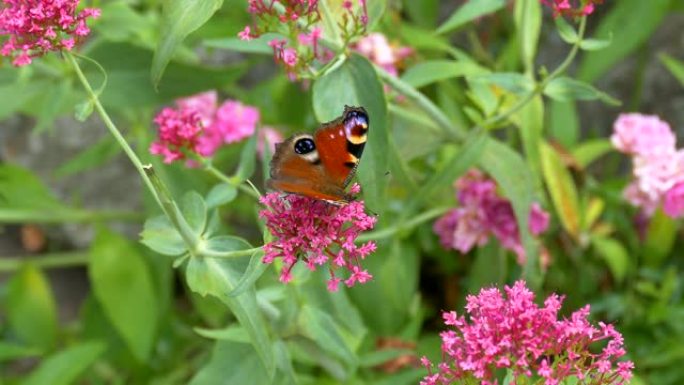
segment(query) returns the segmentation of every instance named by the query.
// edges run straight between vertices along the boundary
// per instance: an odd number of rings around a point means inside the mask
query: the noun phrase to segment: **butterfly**
[[[296,134],[276,145],[274,154],[270,164],[270,178],[267,182],[267,187],[285,192],[297,194],[338,204],[348,203],[352,198],[345,191],[355,173],[366,142],[369,125],[369,117],[364,107],[353,107],[345,106],[342,116],[322,125],[312,134]]]

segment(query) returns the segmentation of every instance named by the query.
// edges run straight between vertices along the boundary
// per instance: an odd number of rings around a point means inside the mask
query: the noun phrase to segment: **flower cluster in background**
[[[284,67],[291,80],[297,79],[302,74],[307,72],[314,62],[324,63],[332,59],[332,52],[321,46],[320,41],[323,32],[320,25],[321,17],[317,0],[278,0],[274,1],[256,0],[249,0],[248,12],[253,15],[254,23],[245,27],[238,35],[241,40],[250,40],[269,32],[277,33],[285,37],[289,36],[294,38],[277,38],[270,41],[269,46],[273,49],[275,62]],[[358,6],[354,6],[353,1],[345,0],[342,4],[341,19],[338,24],[344,39],[348,40],[364,32],[368,19],[365,0],[359,0]]]
[[[401,64],[404,59],[413,54],[413,49],[409,47],[401,46],[390,44],[386,36],[381,33],[371,33],[362,38],[351,47],[382,68],[391,75],[398,76]]]
[[[604,0],[541,0],[542,3],[548,6],[552,9],[554,17],[563,16],[576,17],[590,15],[595,10],[595,4],[601,4]]]
[[[439,235],[442,245],[448,249],[455,249],[463,253],[468,253],[475,245],[480,246],[486,244],[490,236],[497,238],[503,247],[516,253],[518,259],[518,263],[523,264],[525,260],[525,250],[521,243],[518,227],[511,202],[497,194],[497,186],[495,181],[476,169],[471,169],[467,174],[457,180],[454,184],[460,206],[448,212],[434,223],[434,231]],[[542,209],[536,203],[531,206],[529,217],[529,229],[532,234],[538,235],[545,231],[549,223],[549,214]]]
[[[281,273],[280,280],[285,284],[292,279],[291,270],[300,260],[311,270],[315,270],[317,266],[328,264],[331,277],[328,281],[328,290],[337,291],[342,278],[335,273],[337,269],[347,269],[350,275],[343,282],[350,287],[357,283],[365,283],[373,277],[361,267],[360,261],[376,250],[376,244],[371,241],[359,246],[354,243],[360,232],[373,229],[377,218],[366,214],[363,201],[355,201],[339,206],[316,199],[292,194],[282,197],[280,193],[274,192],[261,197],[261,203],[266,206],[258,215],[266,221],[266,226],[275,239],[264,246],[264,263],[270,263],[281,257],[285,265]],[[355,184],[351,190],[352,194],[359,193],[360,187]]]
[[[446,325],[453,329],[441,332],[443,360],[437,367],[437,371],[433,373],[433,364],[425,357],[421,360],[429,372],[420,385],[450,384],[469,379],[475,378],[485,385],[498,383],[494,376],[496,370],[500,368],[510,368],[515,376],[542,377],[545,385],[557,385],[573,377],[583,384],[627,384],[632,376],[633,362],[617,360],[626,354],[622,336],[612,325],[599,322],[596,327],[587,320],[591,309],[588,305],[576,311],[568,319],[557,319],[564,298],[554,294],[545,299],[543,308],[534,303],[535,294],[526,287],[525,281],[518,281],[512,287],[505,286],[505,296],[496,288],[482,289],[477,296],[468,295],[466,309],[468,317],[460,316],[454,311],[444,313],[443,318]]]
[[[620,115],[614,124],[614,132],[611,138],[612,143],[619,151],[632,156],[633,164],[633,180],[624,191],[625,198],[634,205],[640,208],[646,216],[651,216],[661,204],[664,212],[669,216],[675,218],[684,216],[684,149],[676,150],[676,136],[668,124],[657,117],[635,113]]]
[[[214,91],[210,91],[176,101],[176,108],[165,107],[156,117],[154,121],[158,127],[158,140],[151,144],[150,149],[151,154],[164,156],[164,163],[169,163],[186,158],[188,152],[204,157],[211,157],[219,147],[225,144],[235,143],[253,135],[260,118],[259,112],[257,108],[245,105],[235,100],[227,100],[218,106],[218,94]]]
[[[3,0],[0,4],[0,39],[4,40],[0,49],[0,55],[12,58],[13,66],[24,66],[30,64],[33,58],[41,56],[51,51],[70,50],[76,45],[76,39],[87,36],[90,32],[86,22],[89,18],[98,18],[101,10],[93,8],[85,8],[79,11],[77,9],[79,0]]]

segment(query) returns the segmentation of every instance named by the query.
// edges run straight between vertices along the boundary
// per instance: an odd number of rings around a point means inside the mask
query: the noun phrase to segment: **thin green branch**
[[[17,270],[27,263],[30,263],[39,268],[61,268],[86,265],[89,258],[89,253],[85,252],[66,252],[62,253],[51,253],[38,256],[24,257],[0,257],[0,272],[9,272]]]
[[[144,219],[143,215],[137,212],[113,211],[97,211],[70,209],[40,210],[32,209],[22,209],[4,208],[0,210],[0,223],[61,223],[66,222],[77,223],[107,221],[140,221]]]
[[[254,248],[234,251],[230,251],[220,252],[204,248],[200,246],[197,251],[202,255],[206,257],[215,258],[234,258],[239,257],[250,256],[256,252],[262,249],[263,246],[256,247]]]
[[[405,222],[390,226],[380,230],[362,234],[356,239],[360,242],[365,242],[371,240],[377,240],[389,237],[401,232],[407,231],[423,223],[431,220],[442,215],[454,207],[438,207],[422,213]]]

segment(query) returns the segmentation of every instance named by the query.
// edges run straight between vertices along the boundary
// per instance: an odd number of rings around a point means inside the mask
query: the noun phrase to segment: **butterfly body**
[[[369,125],[369,119],[364,107],[345,107],[343,115],[334,120],[324,124],[312,134],[297,134],[276,145],[275,153],[271,161],[270,178],[267,182],[268,187],[285,192],[302,195],[335,203],[344,203],[351,200],[345,190],[355,173],[366,142]]]

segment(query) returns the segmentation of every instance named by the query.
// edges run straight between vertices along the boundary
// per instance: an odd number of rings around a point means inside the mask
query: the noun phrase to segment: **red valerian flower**
[[[70,50],[76,45],[76,39],[86,36],[91,32],[86,23],[88,18],[97,18],[100,14],[100,9],[88,8],[77,11],[79,0],[1,0],[0,5],[0,37],[4,41],[0,50],[0,55],[11,58],[14,66],[24,66],[30,64],[33,58],[41,56],[51,51]],[[8,37],[5,41],[4,37]]]
[[[491,235],[497,238],[503,247],[516,253],[519,264],[524,264],[526,256],[520,238],[519,230],[511,202],[497,194],[497,186],[495,181],[476,169],[472,169],[465,175],[457,180],[454,184],[460,206],[448,212],[435,222],[433,229],[439,235],[442,245],[448,249],[455,249],[463,253],[468,253],[473,247],[485,245]],[[534,203],[531,207],[529,215],[529,230],[534,235],[539,235],[545,231],[549,223],[549,214],[542,209],[538,204]],[[541,257],[547,257],[543,251]]]
[[[275,239],[264,246],[265,254],[262,262],[269,263],[281,257],[285,265],[280,276],[281,282],[286,283],[292,279],[291,270],[300,260],[311,270],[315,270],[317,266],[328,265],[330,276],[328,283],[328,290],[337,292],[339,284],[344,279],[337,274],[339,269],[348,270],[348,275],[344,282],[349,288],[357,283],[364,283],[372,279],[372,275],[361,267],[360,262],[377,249],[373,240],[358,246],[354,243],[359,234],[374,227],[377,218],[365,214],[364,201],[354,201],[340,206],[308,197],[291,194],[284,197],[280,193],[274,192],[262,197],[260,201],[266,208],[260,211],[259,216],[266,220],[266,226]],[[360,187],[356,185],[352,187],[352,193],[358,193]]]
[[[622,336],[612,325],[599,322],[596,327],[588,321],[590,309],[588,305],[574,312],[569,318],[557,319],[564,298],[553,293],[546,299],[543,308],[534,303],[535,294],[526,287],[525,281],[518,281],[512,286],[505,286],[505,296],[496,288],[482,289],[477,296],[468,295],[466,309],[467,317],[452,311],[443,313],[444,323],[452,328],[441,333],[443,360],[433,373],[434,366],[425,356],[421,361],[429,372],[420,385],[443,385],[476,379],[482,384],[498,384],[495,373],[500,367],[512,370],[514,376],[538,376],[544,379],[544,385],[556,385],[572,377],[580,378],[583,384],[599,385],[604,384],[619,385],[628,383],[632,375],[633,363],[629,361],[617,362],[625,353]],[[595,345],[605,346],[600,350],[593,349]]]
[[[576,17],[590,15],[595,10],[595,4],[601,4],[604,0],[541,0],[542,4],[549,6],[552,9],[554,17],[563,16]]]

